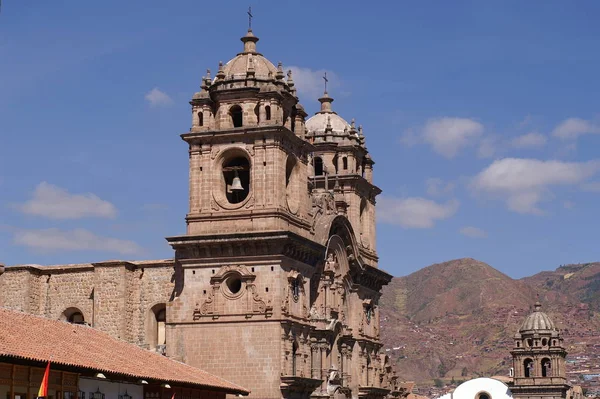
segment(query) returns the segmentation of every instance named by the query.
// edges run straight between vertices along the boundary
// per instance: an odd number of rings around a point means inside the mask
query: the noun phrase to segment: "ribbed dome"
[[[224,74],[228,77],[232,76],[235,78],[245,78],[249,70],[254,72],[255,77],[260,78],[268,78],[271,72],[271,78],[274,78],[277,72],[277,68],[266,58],[256,51],[256,43],[259,39],[249,30],[247,34],[243,37],[241,39],[244,44],[244,51],[228,62],[226,64],[223,69]]]
[[[316,134],[323,134],[330,127],[332,134],[343,134],[349,132],[351,128],[350,124],[345,120],[334,112],[331,110],[331,103],[333,102],[333,98],[329,97],[326,92],[323,97],[318,100],[321,102],[321,111],[317,113],[306,121],[305,126],[309,133]]]
[[[342,134],[345,130],[348,131],[350,130],[350,125],[342,118],[338,115],[334,113],[319,113],[309,118],[306,122],[306,126],[307,130],[311,133],[315,133],[320,134],[324,133],[329,123],[334,134],[337,133]]]
[[[556,329],[554,324],[547,314],[541,311],[541,304],[538,302],[536,302],[534,312],[527,317],[522,324],[519,330],[519,333],[522,333],[534,331],[555,331]]]

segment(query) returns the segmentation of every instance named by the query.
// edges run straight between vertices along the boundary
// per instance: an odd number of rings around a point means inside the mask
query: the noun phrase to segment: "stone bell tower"
[[[166,238],[175,251],[175,289],[166,311],[167,354],[251,389],[251,398],[359,398],[380,399],[397,389],[397,380],[386,357],[380,353],[378,304],[382,286],[391,280],[391,276],[377,268],[374,213],[375,197],[380,191],[372,182],[372,163],[360,131],[331,111],[331,98],[322,97],[323,110],[305,123],[306,114],[298,99],[291,71],[284,73],[281,62],[276,66],[256,50],[258,38],[249,30],[242,40],[244,49],[225,65],[221,63],[214,79],[208,74],[202,79],[201,90],[191,99],[192,123],[190,131],[181,135],[189,149],[189,207],[186,217],[186,235]],[[317,159],[326,160],[332,171],[335,158],[340,170],[330,175],[317,173]],[[321,121],[327,138],[321,140]],[[325,119],[336,124],[329,130]]]
[[[551,399],[565,398],[570,387],[567,382],[565,360],[566,352],[561,334],[547,314],[541,311],[541,304],[536,302],[532,313],[525,319],[515,337],[515,345],[511,353],[513,357],[514,379],[514,386],[510,388],[515,398],[520,399],[546,398]]]

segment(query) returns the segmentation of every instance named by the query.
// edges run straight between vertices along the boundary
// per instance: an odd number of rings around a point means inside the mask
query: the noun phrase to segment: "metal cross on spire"
[[[251,28],[251,24],[253,16],[251,12],[251,5],[248,9],[247,15],[248,13],[249,26],[249,30],[253,29]]]
[[[327,85],[328,81],[326,72],[324,72],[324,77],[323,75],[324,83],[325,93],[327,93]]]

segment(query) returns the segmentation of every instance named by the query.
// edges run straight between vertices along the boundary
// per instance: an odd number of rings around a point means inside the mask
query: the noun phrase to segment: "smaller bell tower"
[[[565,360],[567,353],[560,333],[546,313],[542,312],[540,303],[536,302],[534,306],[534,312],[527,317],[514,337],[515,345],[511,353],[513,357],[514,379],[514,385],[511,389],[515,398],[520,399],[546,398],[551,399],[565,398],[570,387],[567,382]]]

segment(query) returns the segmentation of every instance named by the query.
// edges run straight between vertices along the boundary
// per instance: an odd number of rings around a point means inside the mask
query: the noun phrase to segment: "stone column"
[[[321,370],[320,361],[320,352],[318,344],[314,340],[311,344],[310,348],[311,352],[311,378],[315,379],[319,379],[320,377],[320,368]]]

